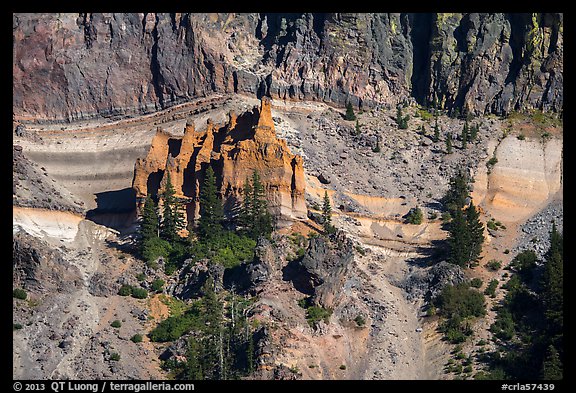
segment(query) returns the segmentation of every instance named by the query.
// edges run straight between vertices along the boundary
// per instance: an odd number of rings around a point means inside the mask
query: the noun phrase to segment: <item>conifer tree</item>
[[[468,181],[467,177],[464,173],[460,171],[454,176],[450,179],[449,184],[450,187],[447,193],[443,199],[443,202],[449,212],[452,213],[457,210],[460,210],[464,207],[466,200],[469,196],[468,185]]]
[[[470,127],[470,139],[471,141],[475,141],[477,139],[477,135],[479,131],[479,124],[477,123]]]
[[[222,224],[224,218],[222,201],[218,197],[217,192],[215,175],[211,166],[208,166],[205,172],[203,186],[200,191],[200,217],[198,225],[198,234],[202,240],[209,242],[215,239],[222,234],[223,229]]]
[[[345,119],[351,121],[356,120],[356,116],[352,105],[350,102],[347,102],[346,106],[346,110]]]
[[[327,192],[325,189],[325,194],[323,199],[322,212],[323,223],[324,231],[328,234],[333,233],[335,228],[333,227],[331,218],[332,210],[329,197]]]
[[[156,205],[150,194],[148,194],[145,201],[142,214],[142,221],[140,227],[141,241],[140,239],[141,250],[143,250],[145,244],[148,240],[159,236],[159,219]]]
[[[448,261],[459,266],[464,267],[468,264],[469,258],[468,244],[470,243],[470,237],[467,228],[466,219],[462,210],[458,209],[453,213],[452,221],[450,222],[448,243],[450,252]]]
[[[184,228],[185,228],[184,217],[182,211],[181,212],[182,206],[175,196],[175,190],[171,182],[170,172],[166,172],[166,182],[164,190],[161,194],[163,204],[162,217],[162,221],[160,231],[162,238],[168,241],[176,241],[179,237],[178,232]]]
[[[268,209],[268,205],[263,184],[257,171],[253,171],[251,179],[246,179],[243,191],[243,198],[240,209],[239,223],[246,235],[256,240],[261,236],[270,237],[274,226],[273,218]]]
[[[252,196],[251,200],[253,225],[252,230],[252,238],[255,240],[261,236],[269,237],[273,230],[273,222],[272,217],[268,210],[268,205],[264,187],[262,183],[258,172],[254,170],[252,178]]]
[[[467,148],[468,132],[469,134],[468,126],[468,122],[466,121],[461,134],[462,145],[462,149],[466,149]]]
[[[452,138],[450,134],[447,134],[446,137],[446,146],[447,154],[451,154],[452,152]]]
[[[434,131],[434,135],[433,140],[434,142],[438,142],[440,137],[440,132],[438,124],[438,119],[436,118],[435,122]]]
[[[243,230],[248,230],[252,225],[252,198],[253,188],[249,178],[247,177],[245,181],[242,194],[243,198],[240,208],[239,217],[238,216],[239,221],[238,223]]]
[[[541,377],[545,380],[559,380],[563,379],[563,366],[560,357],[559,353],[553,345],[549,345],[542,367]]]
[[[484,225],[480,222],[479,213],[473,203],[471,202],[466,211],[466,229],[469,234],[469,244],[467,245],[468,251],[468,263],[474,263],[480,256],[485,238],[484,233]]]
[[[355,130],[355,135],[360,135],[361,133],[361,131],[358,119],[356,119]]]

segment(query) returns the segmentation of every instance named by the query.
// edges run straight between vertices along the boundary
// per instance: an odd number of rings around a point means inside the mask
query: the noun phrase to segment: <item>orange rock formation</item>
[[[205,130],[197,131],[187,123],[183,137],[170,136],[159,127],[146,157],[136,161],[133,184],[140,208],[147,194],[156,195],[165,185],[168,171],[176,192],[176,196],[187,200],[186,207],[187,221],[191,222],[199,217],[199,196],[204,174],[208,165],[212,166],[217,177],[217,186],[223,199],[226,212],[230,212],[236,203],[242,200],[242,191],[246,178],[251,177],[254,170],[258,171],[265,189],[271,212],[279,216],[283,220],[305,219],[307,213],[304,194],[305,188],[303,161],[300,156],[291,153],[285,140],[276,137],[274,124],[272,120],[270,99],[264,97],[261,101],[261,106],[237,116],[234,112],[230,112],[228,122],[222,125],[216,125],[209,119]]]

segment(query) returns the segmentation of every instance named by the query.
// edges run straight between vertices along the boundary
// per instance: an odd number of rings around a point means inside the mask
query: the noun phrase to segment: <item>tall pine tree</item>
[[[468,259],[467,263],[470,264],[478,260],[482,251],[482,246],[485,239],[484,232],[484,225],[480,222],[479,213],[473,203],[471,202],[469,206],[466,210],[466,229],[469,234],[468,255]]]
[[[325,189],[325,194],[323,199],[322,212],[323,223],[324,231],[328,234],[332,234],[335,230],[334,226],[332,225],[332,221],[331,217],[332,213],[332,210],[330,202],[330,198],[329,198],[326,190]]]
[[[144,246],[149,239],[155,238],[159,236],[159,219],[156,204],[149,193],[146,198],[142,213],[142,219],[140,227],[140,236],[141,234],[140,244],[141,252],[144,248]]]
[[[469,196],[468,185],[468,180],[466,175],[461,171],[460,171],[450,179],[449,184],[449,189],[447,193],[443,199],[443,202],[447,210],[452,214],[457,210],[461,210],[465,206],[466,200]]]
[[[180,238],[178,232],[185,228],[184,218],[181,204],[175,196],[176,192],[171,182],[170,172],[166,172],[166,181],[164,189],[161,195],[163,205],[162,214],[162,220],[160,230],[161,237],[168,241],[172,242]]]
[[[209,243],[221,235],[223,230],[222,224],[224,219],[223,206],[222,202],[218,197],[215,174],[211,166],[208,166],[206,170],[202,187],[200,191],[200,218],[198,224],[198,234],[201,240]]]

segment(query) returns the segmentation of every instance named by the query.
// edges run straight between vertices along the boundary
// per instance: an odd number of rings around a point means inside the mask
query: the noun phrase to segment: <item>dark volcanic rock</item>
[[[503,113],[528,108],[561,111],[563,103],[563,14],[552,13],[524,14],[479,13],[459,14],[426,13],[296,14],[185,14],[141,13],[95,14],[13,14],[13,103],[15,119],[45,121],[84,119],[105,116],[114,117],[146,113],[213,93],[240,93],[284,99],[325,101],[343,105],[348,101],[357,107],[392,104],[413,98],[424,104],[437,100],[446,110],[465,109],[479,113]]]
[[[427,300],[433,299],[442,289],[446,285],[453,285],[458,284],[464,281],[465,277],[462,269],[457,265],[442,261],[429,268],[414,270],[412,274],[407,277],[401,286],[406,291],[408,300],[413,300],[419,298],[423,298]]]
[[[338,232],[331,242],[321,237],[317,237],[310,240],[309,246],[303,258],[297,262],[297,271],[293,277],[293,281],[300,281],[294,285],[307,289],[313,293],[314,300],[326,308],[333,308],[338,303],[337,299],[342,296],[342,289],[350,263],[353,261],[353,245],[351,240],[347,238],[343,232]]]
[[[81,274],[78,268],[66,262],[63,258],[59,250],[51,248],[47,243],[22,231],[13,234],[13,278],[14,288],[18,287],[33,291],[60,292],[71,292],[80,287],[83,281]]]

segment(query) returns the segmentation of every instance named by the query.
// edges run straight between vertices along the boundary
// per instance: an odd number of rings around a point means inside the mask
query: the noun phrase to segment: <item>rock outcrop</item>
[[[140,207],[147,194],[156,195],[165,185],[168,172],[176,193],[176,197],[186,200],[186,215],[189,223],[199,217],[199,197],[206,168],[211,165],[215,172],[220,195],[224,201],[225,213],[231,212],[243,198],[242,192],[246,179],[250,178],[254,171],[258,172],[265,189],[271,212],[285,220],[306,219],[304,168],[302,158],[298,155],[292,154],[285,140],[276,137],[274,124],[272,120],[270,99],[264,97],[261,101],[261,106],[238,116],[231,111],[228,123],[218,125],[209,120],[205,130],[196,131],[192,125],[187,125],[183,137],[174,137],[158,128],[146,158],[136,160],[133,185]]]
[[[44,122],[122,116],[147,113],[214,93],[238,93],[292,100],[317,100],[343,105],[348,101],[362,107],[393,104],[413,97],[422,104],[437,102],[450,111],[467,109],[476,113],[504,114],[516,110],[536,108],[560,112],[563,105],[563,14],[553,13],[520,14],[486,13],[380,13],[230,14],[95,13],[91,14],[13,14],[13,105],[15,120]]]

